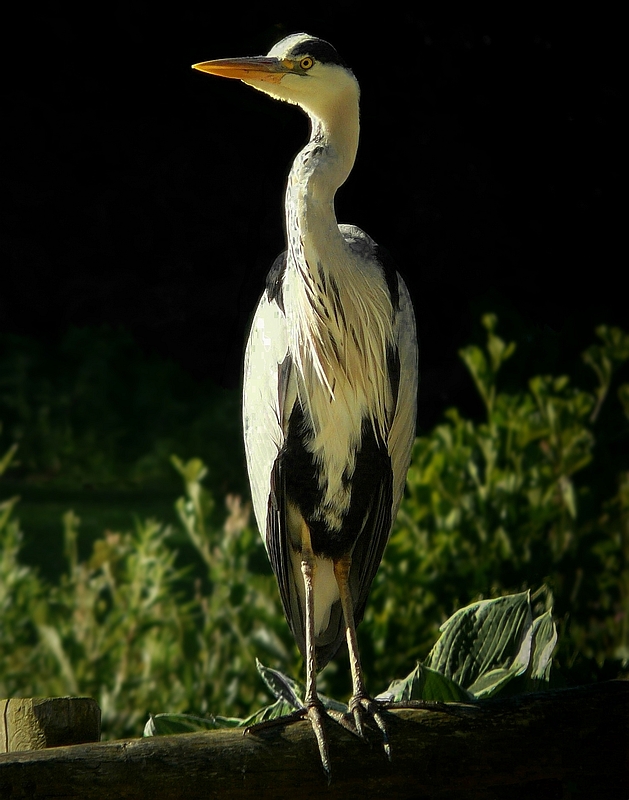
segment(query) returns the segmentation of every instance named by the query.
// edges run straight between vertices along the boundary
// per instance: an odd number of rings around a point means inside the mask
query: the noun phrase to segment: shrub
[[[622,384],[617,393],[626,417],[616,436],[625,443],[624,469],[616,477],[617,493],[596,495],[591,486],[596,450],[596,424],[616,369],[629,358],[629,335],[601,325],[596,331],[602,343],[589,348],[582,357],[594,370],[599,384],[591,391],[574,388],[568,376],[537,376],[530,379],[527,389],[511,394],[498,392],[497,377],[501,367],[515,352],[515,343],[506,344],[496,333],[496,317],[487,314],[482,320],[488,336],[485,351],[473,345],[460,351],[484,403],[487,418],[480,425],[462,417],[456,408],[446,411],[446,421],[415,442],[405,497],[367,608],[365,647],[374,646],[378,676],[401,674],[409,658],[423,659],[438,634],[439,627],[454,610],[482,597],[492,597],[547,583],[553,594],[561,625],[559,660],[565,669],[572,665],[578,653],[598,661],[629,658],[629,462],[626,445],[629,441],[629,384]]]
[[[629,357],[629,337],[618,329],[598,328],[600,343],[589,348],[583,357],[598,379],[593,391],[574,388],[567,376],[536,376],[520,391],[508,394],[497,389],[499,369],[516,350],[497,336],[495,316],[482,318],[488,335],[485,351],[472,345],[461,352],[485,405],[486,420],[476,424],[451,408],[442,424],[415,441],[406,494],[358,636],[369,686],[375,695],[427,657],[445,619],[471,602],[549,584],[560,620],[558,663],[567,672],[585,662],[576,679],[611,673],[629,660],[629,465],[627,461],[629,384],[616,388],[621,410],[613,429],[621,455],[602,464],[597,427],[619,368]],[[202,484],[208,470],[200,460],[171,459],[186,488],[176,506],[182,528],[179,532],[156,521],[136,521],[132,531],[104,531],[87,559],[79,559],[80,521],[71,510],[63,516],[66,570],[52,585],[19,559],[22,536],[15,512],[17,496],[0,504],[0,697],[89,694],[101,704],[106,737],[138,735],[148,714],[162,711],[245,717],[268,701],[256,669],[256,656],[291,676],[300,676],[302,663],[283,617],[278,592],[260,537],[250,523],[249,507],[234,496],[227,497],[227,513],[216,507],[212,495]],[[321,675],[318,689],[339,699],[349,692],[349,670],[334,661]],[[184,537],[193,544],[197,570],[180,565],[176,549]],[[15,453],[13,446],[0,462],[0,476]],[[538,619],[547,619],[547,607],[535,608]],[[615,492],[605,473],[615,468]]]

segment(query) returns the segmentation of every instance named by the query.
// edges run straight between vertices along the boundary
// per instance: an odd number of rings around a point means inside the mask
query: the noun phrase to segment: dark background
[[[174,359],[196,377],[231,387],[238,385],[245,328],[270,264],[283,246],[282,193],[291,160],[307,135],[307,121],[296,108],[275,102],[241,84],[192,72],[190,64],[211,58],[264,53],[286,33],[303,30],[330,40],[353,68],[362,88],[362,138],[354,173],[338,195],[338,220],[357,224],[393,253],[415,299],[422,350],[420,428],[432,426],[448,404],[475,408],[474,392],[456,351],[479,334],[480,313],[497,311],[504,338],[518,337],[522,374],[566,368],[593,339],[593,327],[600,323],[628,325],[624,227],[620,214],[620,66],[622,26],[599,12],[578,16],[574,9],[561,16],[514,10],[495,16],[445,16],[388,5],[367,12],[363,3],[334,3],[332,11],[317,13],[317,5],[304,4],[307,14],[256,12],[209,3],[152,4],[135,2],[65,9],[62,4],[34,5],[4,33],[15,54],[5,75],[0,331],[55,339],[71,325],[124,324],[145,349]]]

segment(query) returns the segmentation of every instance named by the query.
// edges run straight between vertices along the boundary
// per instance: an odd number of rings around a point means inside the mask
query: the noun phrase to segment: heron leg
[[[304,582],[305,596],[306,682],[306,690],[304,701],[308,717],[317,741],[323,768],[329,781],[331,773],[327,740],[323,723],[325,712],[316,692],[316,662],[314,616],[314,587],[315,559],[310,540],[310,533],[305,522],[303,522],[302,533],[301,570]]]
[[[349,709],[353,717],[357,733],[361,738],[365,738],[362,717],[363,712],[370,716],[382,733],[384,749],[389,761],[391,757],[389,738],[386,726],[378,704],[367,693],[365,688],[354,621],[353,604],[349,583],[349,578],[351,563],[351,555],[347,554],[334,562],[334,571],[338,587],[345,622],[353,689],[349,704]]]

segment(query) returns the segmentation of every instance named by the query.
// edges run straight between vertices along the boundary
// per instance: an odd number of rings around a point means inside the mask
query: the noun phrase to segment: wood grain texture
[[[328,787],[322,771],[315,741],[308,724],[301,722],[243,736],[241,731],[231,730],[66,747],[36,752],[0,755],[0,797],[6,800],[55,797],[172,800],[196,798],[335,798],[364,800],[371,797],[491,800],[530,798],[602,798],[626,800],[629,783],[629,682],[614,681],[603,684],[481,702],[476,707],[451,705],[447,712],[410,709],[393,711],[389,716],[393,756],[391,764],[385,759],[376,732],[370,732],[371,747],[328,721],[333,783]]]

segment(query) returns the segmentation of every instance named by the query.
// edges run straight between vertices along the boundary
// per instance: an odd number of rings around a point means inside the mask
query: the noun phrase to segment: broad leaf
[[[556,627],[550,609],[533,621],[533,650],[530,662],[530,680],[549,682],[552,657],[558,638]]]
[[[426,659],[425,665],[449,678],[476,697],[492,695],[513,677],[526,671],[530,661],[532,641],[532,615],[529,592],[524,592],[496,599],[480,601],[458,611],[441,627],[442,635]]]
[[[404,702],[412,700],[422,700],[436,702],[468,702],[473,699],[472,695],[449,678],[424,665],[419,664],[404,680],[396,680],[391,683],[386,693],[394,702]]]
[[[238,727],[242,724],[242,720],[235,718],[215,717],[203,718],[187,714],[164,713],[155,715],[151,715],[145,726],[143,733],[144,737],[196,732],[226,728]]]
[[[257,658],[256,665],[259,673],[274,696],[285,703],[288,709],[287,713],[304,708],[305,686],[282,673],[278,671],[264,666]],[[343,713],[347,712],[347,706],[324,695],[318,694],[320,700],[325,708]]]
[[[305,687],[279,671],[266,667],[256,658],[256,666],[258,671],[271,693],[279,700],[281,700],[289,706],[291,710],[298,710],[304,707],[303,698],[305,694]]]
[[[296,709],[284,700],[279,699],[274,703],[264,707],[240,722],[241,727],[251,726],[258,723],[287,716],[293,713]]]

